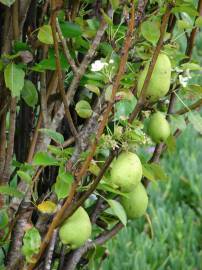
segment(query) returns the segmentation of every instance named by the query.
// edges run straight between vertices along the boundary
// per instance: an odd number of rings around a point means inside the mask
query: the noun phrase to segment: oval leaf
[[[28,183],[31,183],[32,179],[30,175],[27,173],[23,171],[19,170],[18,169],[17,174],[23,181],[24,181]]]
[[[52,156],[46,152],[40,152],[36,153],[33,159],[33,165],[44,166],[51,166],[58,165],[58,161]]]
[[[27,104],[28,105],[31,107],[33,107],[37,104],[38,100],[38,95],[35,85],[29,80],[25,80],[23,89],[22,90],[21,95],[24,100]]]
[[[156,44],[160,36],[160,25],[158,20],[148,20],[144,22],[143,22],[141,26],[141,32],[144,38],[150,42],[154,45]]]
[[[35,227],[30,228],[32,229],[27,230],[23,238],[23,243],[22,252],[25,257],[27,262],[33,262],[32,256],[38,253],[41,243],[41,237],[38,231]]]
[[[0,0],[0,4],[1,3],[9,7],[16,1],[14,0]]]
[[[43,201],[43,202],[37,205],[37,209],[41,212],[45,214],[52,214],[56,212],[57,206],[55,203],[49,200],[45,201]]]
[[[107,201],[111,208],[113,212],[119,219],[123,224],[125,227],[127,223],[127,217],[125,211],[123,207],[118,201],[114,200],[107,200]]]
[[[39,40],[43,43],[48,44],[53,44],[53,39],[51,26],[49,25],[43,25],[43,26],[39,28],[39,31],[37,36]]]
[[[87,101],[83,100],[82,100],[80,101],[76,104],[76,105],[75,109],[78,115],[82,118],[89,118],[92,114],[93,111],[92,110],[90,105]]]
[[[64,198],[68,196],[71,186],[71,185],[73,181],[73,177],[70,173],[65,171],[64,168],[60,168],[60,171],[57,177],[56,182],[54,188],[54,190],[59,200]]]
[[[0,188],[0,194],[8,195],[9,196],[21,198],[23,197],[23,193],[22,193],[15,188],[8,185],[1,185]]]
[[[11,63],[7,65],[4,72],[4,75],[6,87],[10,90],[13,97],[19,97],[20,95],[20,93],[24,85],[24,78],[25,74],[23,70],[13,63]]]
[[[100,95],[100,91],[98,87],[94,85],[92,85],[86,84],[85,87],[86,88],[90,91],[94,93],[99,96]]]
[[[5,209],[1,209],[0,212],[0,229],[2,229],[6,227],[9,221],[9,218],[7,213]]]
[[[62,33],[65,38],[70,38],[77,37],[82,35],[82,30],[78,24],[76,24],[68,22],[61,22],[60,25]]]
[[[57,143],[59,144],[63,144],[64,143],[64,139],[63,135],[55,131],[50,129],[43,128],[38,130],[42,132],[45,134]]]

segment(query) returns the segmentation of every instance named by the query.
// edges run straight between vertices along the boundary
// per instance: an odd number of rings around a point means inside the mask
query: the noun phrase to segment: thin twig
[[[1,116],[0,121],[1,119],[0,128],[0,175],[3,175],[4,165],[5,165],[6,149],[6,112]],[[0,184],[2,184],[2,179],[0,179]]]
[[[4,170],[2,178],[4,183],[7,183],[10,177],[10,168],[13,155],[14,145],[15,128],[16,118],[16,111],[17,103],[16,98],[12,98],[10,108],[10,123],[9,132],[9,136],[6,153],[6,158],[5,163]]]
[[[192,55],[192,53],[194,46],[196,36],[198,29],[198,27],[194,27],[191,32],[190,35],[188,42],[188,45],[186,49],[186,54],[188,57],[190,59]],[[199,0],[198,4],[198,8],[199,16],[202,16],[202,0]],[[196,21],[196,18],[195,19]]]
[[[168,20],[173,6],[169,4],[168,3],[165,14],[163,15],[162,22],[160,29],[160,36],[158,41],[150,63],[146,77],[144,81],[143,87],[142,87],[138,101],[133,111],[130,116],[129,120],[129,124],[130,123],[135,119],[142,108],[145,102],[146,98],[147,90],[155,65],[156,62],[161,49],[163,45],[163,40],[167,25]]]
[[[53,254],[55,247],[56,241],[57,243],[58,229],[55,229],[53,233],[52,239],[51,239],[48,250],[47,249],[47,254],[45,260],[44,270],[51,270],[52,260]]]
[[[41,105],[41,110],[43,118],[43,123],[45,128],[48,128],[49,124],[49,118],[47,106],[47,100],[46,77],[46,71],[45,71],[40,74],[40,87]],[[44,45],[43,48],[43,54],[42,58],[45,59],[47,55],[48,50],[48,46],[46,45]]]
[[[194,103],[188,106],[188,108],[184,107],[185,108],[180,109],[172,114],[181,115],[182,115],[188,112],[196,109],[202,106],[202,98],[200,99]]]
[[[85,73],[88,66],[94,56],[97,49],[101,41],[101,39],[104,34],[107,27],[107,25],[103,20],[101,23],[96,35],[93,41],[91,46],[88,51],[81,63],[69,87],[68,88],[66,96],[66,99],[69,107],[73,99],[79,85],[79,83],[84,74]],[[52,122],[51,129],[56,129],[56,128],[58,124],[62,119],[64,114],[64,106],[60,106],[60,108],[55,115]]]
[[[68,261],[64,268],[64,270],[74,270],[82,257],[86,252],[96,247],[96,245],[102,245],[117,234],[120,230],[124,227],[122,223],[117,223],[112,229],[101,234],[93,241],[87,241],[85,245],[78,249],[73,252],[70,259]]]
[[[57,38],[56,29],[56,20],[57,14],[54,5],[55,1],[52,1],[51,4],[52,8],[51,21],[51,25],[53,36],[54,43],[55,57],[56,64],[58,76],[58,82],[61,95],[64,106],[66,118],[67,118],[68,122],[71,132],[75,139],[76,140],[78,140],[78,134],[73,122],[69,109],[65,93],[62,73],[60,61],[59,50]]]
[[[66,40],[64,38],[61,30],[60,27],[58,20],[56,20],[56,27],[60,40],[62,44],[63,50],[66,58],[72,69],[75,74],[77,73],[78,68],[75,63],[74,59],[72,58],[68,48],[67,45]]]

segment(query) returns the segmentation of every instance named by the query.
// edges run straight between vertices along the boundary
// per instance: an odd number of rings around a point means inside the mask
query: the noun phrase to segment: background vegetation
[[[202,185],[201,181],[202,173],[201,163],[202,157],[201,149],[202,145],[202,138],[195,133],[191,128],[188,128],[178,140],[174,160],[172,155],[166,155],[162,161],[169,176],[169,182],[160,182],[152,184],[149,189],[150,200],[149,213],[152,221],[153,235],[151,239],[150,229],[147,223],[146,225],[143,217],[141,221],[132,223],[125,229],[120,232],[115,239],[111,240],[107,246],[109,251],[109,257],[105,260],[101,269],[109,270],[112,269],[121,269],[132,270],[130,269],[161,270],[169,269],[176,270],[185,270],[201,269],[202,261],[202,246],[201,242],[202,236],[202,225],[201,221],[202,217]]]

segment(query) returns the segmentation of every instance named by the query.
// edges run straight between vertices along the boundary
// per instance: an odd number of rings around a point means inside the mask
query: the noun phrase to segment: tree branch
[[[16,105],[17,107],[16,101],[17,103],[16,98],[12,98],[10,108],[10,115],[9,132],[9,136],[6,153],[6,158],[5,162],[4,171],[2,176],[2,180],[4,183],[5,184],[9,181],[10,175],[10,169],[13,155],[14,145],[15,128],[16,116]]]
[[[44,270],[51,270],[52,259],[54,250],[55,249],[55,245],[57,241],[58,231],[58,229],[55,229],[53,233],[52,239],[51,239],[48,250],[47,249],[47,254],[45,260]]]
[[[76,65],[74,60],[71,56],[69,50],[67,46],[66,41],[64,38],[61,30],[60,27],[58,20],[56,20],[56,27],[60,40],[62,44],[63,50],[66,58],[72,69],[75,75],[77,73],[78,67]]]
[[[190,60],[190,58],[191,58],[194,45],[196,36],[198,29],[198,27],[194,27],[191,32],[188,42],[188,45],[186,49],[186,54]],[[198,8],[199,16],[202,16],[202,0],[199,0],[198,4]],[[196,18],[195,19],[196,21]]]
[[[67,91],[66,98],[68,105],[69,106],[72,101],[75,94],[79,85],[80,80],[83,76],[90,62],[91,62],[94,55],[98,46],[99,46],[101,39],[105,32],[107,25],[104,21],[102,21],[100,26],[90,48],[85,56],[76,73]],[[62,120],[64,113],[64,106],[60,106],[60,108],[55,115],[53,120],[52,123],[51,129],[56,129],[56,126],[57,128],[59,122]]]
[[[114,236],[124,227],[122,223],[117,223],[112,229],[101,234],[93,241],[87,241],[85,245],[80,248],[76,250],[71,254],[71,258],[68,261],[64,268],[64,270],[74,270],[82,257],[86,252],[96,247],[96,245],[102,245]]]
[[[58,82],[61,95],[64,106],[66,118],[67,118],[68,122],[71,132],[75,139],[76,140],[78,140],[78,134],[73,122],[69,109],[69,107],[66,99],[63,81],[59,54],[59,50],[57,38],[56,29],[56,22],[57,12],[54,5],[55,1],[53,0],[51,2],[52,13],[51,16],[51,25],[53,36],[54,43],[55,57],[56,64],[58,76]]]
[[[151,60],[146,77],[142,88],[140,94],[138,101],[133,111],[130,116],[129,120],[129,124],[130,123],[135,119],[145,103],[147,90],[155,65],[156,62],[161,49],[163,45],[163,40],[166,29],[167,23],[173,6],[170,4],[168,4],[166,10],[165,14],[163,15],[162,22],[160,29],[160,36],[156,47]]]
[[[183,108],[178,110],[179,111],[177,111],[172,114],[181,115],[182,115],[188,112],[196,109],[202,106],[202,98],[200,99],[194,103],[188,106],[188,108],[186,107]]]

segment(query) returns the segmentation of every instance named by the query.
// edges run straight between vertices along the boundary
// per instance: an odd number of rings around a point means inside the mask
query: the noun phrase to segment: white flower
[[[91,64],[91,71],[99,71],[103,69],[105,67],[103,66],[109,65],[107,63],[103,62],[100,60],[96,60],[95,62]]]
[[[178,68],[180,67],[175,67],[175,68],[171,70],[173,71],[177,71],[175,72],[179,73],[183,72],[183,69]]]
[[[181,75],[179,75],[179,80],[180,84],[184,87],[186,87],[189,80],[189,77],[184,77]]]
[[[112,59],[110,59],[109,63],[112,64],[114,63],[114,60]]]

